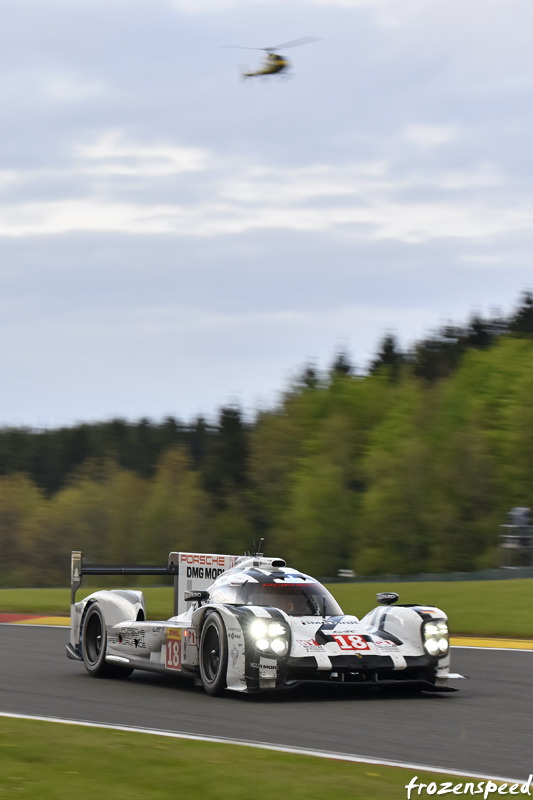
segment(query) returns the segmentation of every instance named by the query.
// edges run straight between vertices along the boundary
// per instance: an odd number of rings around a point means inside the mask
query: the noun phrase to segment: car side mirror
[[[383,605],[391,605],[397,602],[399,597],[398,593],[392,592],[378,592],[377,595],[377,600],[378,604]]]

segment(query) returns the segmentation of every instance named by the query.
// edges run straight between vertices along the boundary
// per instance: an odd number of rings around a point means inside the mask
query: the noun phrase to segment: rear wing
[[[172,577],[174,588],[174,616],[183,613],[187,610],[186,593],[207,589],[221,573],[233,567],[237,563],[238,557],[230,555],[171,552],[166,566],[108,566],[90,565],[83,562],[81,551],[71,551],[71,605],[75,603],[75,595],[81,584],[84,575],[118,575]]]

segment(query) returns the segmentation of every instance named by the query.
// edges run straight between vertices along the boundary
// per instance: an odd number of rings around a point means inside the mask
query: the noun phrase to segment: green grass
[[[494,636],[533,637],[533,579],[517,579],[514,580],[410,583],[334,584],[329,587],[346,613],[352,613],[361,617],[376,605],[376,592],[386,589],[396,591],[400,594],[400,602],[408,603],[413,602],[427,603],[441,608],[449,615],[451,634],[464,634]],[[58,615],[69,615],[70,593],[69,589],[0,589],[0,612],[40,613]],[[173,592],[171,587],[144,588],[148,617],[152,619],[166,619],[172,614]],[[95,589],[83,588],[78,591],[78,600]]]
[[[70,612],[70,589],[62,588],[33,589],[0,589],[0,613],[17,613],[62,615],[68,616]],[[172,614],[173,602],[173,589],[165,587],[142,587],[132,583],[128,588],[140,588],[144,593],[149,617],[153,619],[166,619]],[[94,587],[82,587],[77,591],[76,599],[79,600],[100,588],[118,588],[111,583],[106,586]]]
[[[106,797],[115,800],[165,800],[185,797],[206,800],[249,800],[253,797],[278,797],[282,791],[283,799],[327,800],[340,797],[358,800],[405,800],[405,786],[416,773],[411,770],[326,760],[314,757],[279,753],[230,745],[176,740],[144,734],[0,717],[0,797],[38,800],[101,800]],[[419,772],[419,781],[426,783],[453,780],[451,776]]]
[[[376,605],[376,595],[378,591],[390,590],[399,593],[399,603],[425,603],[439,607],[449,616],[451,635],[468,634],[482,636],[492,636],[533,637],[533,579],[517,579],[513,580],[401,583],[335,584],[329,587],[345,612],[361,616]]]

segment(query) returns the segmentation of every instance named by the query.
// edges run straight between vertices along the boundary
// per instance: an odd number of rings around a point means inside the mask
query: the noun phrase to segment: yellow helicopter
[[[261,50],[267,53],[263,65],[253,71],[242,71],[242,75],[243,79],[254,77],[262,77],[277,74],[287,70],[290,66],[290,62],[286,58],[275,51],[282,50],[310,43],[321,40],[317,37],[309,37],[309,36],[287,42],[275,47],[265,48],[255,48],[235,46],[227,46],[236,49],[246,49]]]

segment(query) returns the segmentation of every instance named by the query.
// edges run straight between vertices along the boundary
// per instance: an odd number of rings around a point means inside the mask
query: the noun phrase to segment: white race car
[[[399,605],[397,593],[383,592],[377,595],[379,606],[362,618],[344,614],[332,594],[315,579],[285,565],[284,560],[260,555],[240,557],[180,552],[170,553],[167,567],[99,567],[83,565],[81,552],[72,553],[72,593],[70,641],[67,647],[67,657],[83,662],[89,675],[126,677],[135,669],[188,676],[213,696],[225,690],[254,692],[296,685],[304,681],[347,682],[385,687],[397,685],[425,691],[456,691],[447,685],[450,663],[447,615],[438,608],[426,605]],[[74,597],[84,574],[173,575],[175,590],[174,616],[165,621],[147,621],[143,592],[128,590],[97,591],[77,603]]]

